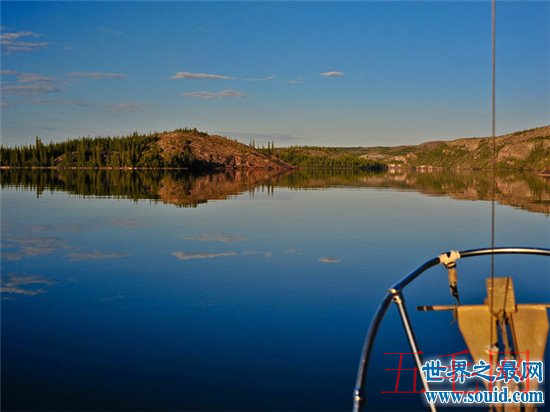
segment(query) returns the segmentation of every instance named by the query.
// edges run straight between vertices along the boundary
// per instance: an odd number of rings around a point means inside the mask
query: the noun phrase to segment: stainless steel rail
[[[418,345],[414,336],[414,332],[410,323],[402,295],[402,290],[410,283],[426,271],[431,268],[441,263],[440,257],[436,257],[426,262],[410,273],[390,288],[380,304],[372,320],[363,345],[353,397],[354,401],[353,408],[354,412],[359,412],[365,404],[366,400],[365,384],[366,384],[369,360],[373,349],[376,336],[383,319],[392,301],[397,305],[412,352],[418,368],[421,361],[419,354],[420,352]],[[461,259],[486,255],[519,254],[537,255],[550,257],[550,249],[540,248],[509,247],[507,248],[496,248],[474,249],[459,252]],[[429,388],[425,379],[422,380],[424,388],[427,392]],[[431,410],[435,412],[435,406],[430,405]]]

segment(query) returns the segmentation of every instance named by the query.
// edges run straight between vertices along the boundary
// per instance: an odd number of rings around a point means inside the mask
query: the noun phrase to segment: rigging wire
[[[491,57],[492,69],[491,106],[492,128],[491,139],[492,152],[491,159],[491,249],[495,249],[495,208],[496,184],[495,180],[496,146],[496,0],[492,0],[491,3]],[[490,298],[490,324],[489,347],[491,351],[495,344],[493,341],[493,310],[494,288],[495,255],[491,253],[490,282],[491,289]]]

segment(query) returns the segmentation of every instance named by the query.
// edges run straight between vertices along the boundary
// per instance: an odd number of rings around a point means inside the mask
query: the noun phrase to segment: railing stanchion
[[[411,350],[414,361],[422,382],[423,387],[426,393],[430,391],[429,385],[422,371],[422,364],[421,353],[419,349],[406,307],[404,302],[404,298],[401,292],[395,289],[390,289],[390,293],[392,293],[394,303],[395,303],[402,321],[403,325]],[[429,403],[430,411],[436,412],[436,408],[433,403]]]

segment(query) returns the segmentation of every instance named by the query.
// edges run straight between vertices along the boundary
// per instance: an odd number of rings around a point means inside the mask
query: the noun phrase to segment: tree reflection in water
[[[253,195],[258,190],[274,193],[275,188],[288,188],[300,190],[339,187],[384,188],[415,191],[432,196],[449,196],[454,199],[471,200],[491,200],[491,186],[490,173],[479,171],[372,173],[356,170],[309,169],[281,172],[262,170],[245,171],[239,170],[199,174],[184,170],[117,170],[33,169],[4,169],[0,177],[1,186],[33,190],[40,196],[45,191],[62,191],[85,197],[107,197],[137,200],[147,199],[183,207],[195,207],[210,200],[221,200],[247,192]],[[496,200],[501,204],[539,213],[550,214],[550,178],[526,173],[501,173],[496,175]]]

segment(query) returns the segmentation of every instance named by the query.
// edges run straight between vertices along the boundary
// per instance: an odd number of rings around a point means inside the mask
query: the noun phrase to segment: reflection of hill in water
[[[201,174],[193,174],[187,171],[168,170],[53,170],[11,169],[2,171],[0,182],[2,187],[14,187],[35,190],[38,197],[45,191],[64,191],[75,195],[87,197],[101,197],[124,198],[136,200],[147,199],[184,207],[193,207],[211,200],[222,200],[249,191],[254,191],[256,187],[268,187],[270,190],[279,173],[266,170],[258,170],[253,172],[231,171],[221,173]]]
[[[474,200],[491,200],[491,186],[490,175],[480,172],[445,172],[393,174],[389,173],[375,174],[351,170],[303,170],[279,173],[266,171],[241,172],[237,171],[210,174],[194,175],[186,171],[132,170],[2,170],[1,185],[36,190],[38,197],[44,190],[53,191],[58,190],[81,196],[126,198],[135,200],[148,199],[184,207],[193,206],[212,200],[220,200],[246,192],[254,193],[258,189],[272,191],[277,187],[300,189],[315,189],[333,187],[362,187],[417,191],[432,196],[449,196],[455,199]],[[550,214],[550,180],[539,175],[515,173],[506,174],[500,173],[496,177],[496,198],[499,203],[539,213]]]

